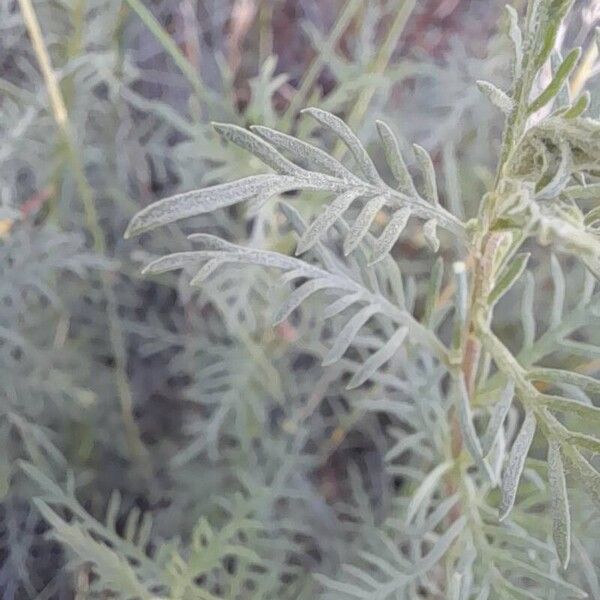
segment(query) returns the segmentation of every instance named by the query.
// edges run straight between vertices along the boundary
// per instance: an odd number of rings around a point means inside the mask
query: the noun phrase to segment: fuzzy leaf
[[[553,253],[551,256],[551,272],[554,286],[554,290],[552,306],[550,318],[550,328],[556,328],[561,324],[565,299],[566,285],[563,271],[558,260]]]
[[[408,526],[419,510],[423,507],[424,503],[428,503],[428,500],[434,492],[443,476],[451,469],[452,463],[448,461],[436,466],[433,470],[428,473],[419,486],[412,495],[409,505],[406,511],[405,522]]]
[[[439,299],[444,272],[444,263],[442,257],[438,257],[435,262],[429,279],[425,307],[423,319],[424,323],[431,325],[433,317],[435,313]]]
[[[543,107],[553,99],[561,90],[579,59],[581,55],[581,48],[574,48],[563,61],[557,70],[552,80],[548,85],[530,105],[527,110],[530,114],[535,112]]]
[[[571,444],[579,447],[583,449],[588,450],[595,454],[600,454],[600,440],[596,438],[582,433],[574,432],[569,432],[569,434],[565,437],[565,441]]]
[[[346,295],[339,298],[326,307],[323,312],[323,318],[327,319],[336,316],[342,312],[356,302],[360,301],[361,297],[360,293]]]
[[[516,256],[500,275],[493,289],[488,298],[488,301],[491,306],[495,305],[500,299],[506,293],[511,289],[526,268],[530,255],[529,253],[521,253]]]
[[[590,92],[586,90],[566,111],[562,113],[562,116],[567,119],[574,119],[582,115],[588,108],[590,104],[591,100],[591,96]]]
[[[513,79],[516,80],[521,76],[523,61],[523,36],[519,25],[517,12],[511,5],[505,5],[509,20],[509,36],[512,42],[514,51],[513,74]]]
[[[435,205],[439,204],[436,178],[432,158],[425,148],[417,144],[413,144],[413,148],[423,176],[424,194],[425,198]]]
[[[333,345],[325,357],[322,363],[325,366],[331,365],[340,359],[352,343],[359,331],[371,317],[382,310],[376,305],[368,305],[362,309],[351,318],[340,332],[336,338]]]
[[[403,157],[396,137],[390,127],[385,123],[381,121],[376,121],[377,130],[382,142],[386,159],[392,173],[398,184],[399,189],[412,195],[416,195],[416,191],[411,177]]]
[[[428,554],[422,559],[415,564],[414,569],[416,573],[422,573],[430,570],[440,561],[463,530],[467,522],[466,516],[461,516],[441,535]]]
[[[536,418],[532,411],[527,411],[526,415],[520,430],[514,442],[508,459],[508,463],[503,475],[502,486],[502,497],[500,509],[500,521],[504,520],[508,515],[514,504],[519,482],[524,466],[536,429]]]
[[[265,139],[276,148],[281,151],[285,151],[292,155],[294,159],[306,164],[310,168],[328,175],[345,180],[356,180],[355,176],[339,162],[321,149],[313,145],[286,134],[267,127],[257,125],[250,129]]]
[[[195,274],[190,281],[190,287],[200,287],[203,282],[207,279],[221,266],[227,262],[226,258],[222,257],[214,258],[206,262]]]
[[[456,393],[455,391],[458,418],[462,436],[466,448],[475,462],[489,478],[492,482],[494,478],[492,471],[484,459],[482,448],[474,426],[472,412],[468,392],[464,378],[462,374],[455,379]]]
[[[563,190],[569,181],[571,177],[573,169],[572,160],[572,154],[568,143],[563,141],[559,144],[560,152],[560,161],[556,171],[549,181],[540,187],[538,181],[538,186],[536,186],[536,199],[540,200],[553,198],[559,195]]]
[[[391,359],[402,345],[408,333],[408,328],[404,327],[400,327],[385,344],[369,357],[355,373],[348,384],[347,389],[353,389],[360,386],[368,379],[384,364]]]
[[[512,380],[507,383],[502,392],[500,400],[495,405],[487,427],[482,439],[482,447],[484,456],[487,456],[492,449],[497,439],[509,410],[514,396],[514,383]]]
[[[300,111],[311,116],[338,136],[346,145],[354,157],[360,169],[369,183],[376,185],[381,185],[381,180],[373,162],[365,149],[353,131],[338,117],[330,113],[317,108],[308,108]]]
[[[551,509],[553,520],[553,538],[555,546],[563,568],[566,569],[569,563],[571,542],[570,537],[570,511],[565,476],[559,443],[554,440],[550,440],[549,444],[548,459],[548,470],[549,486],[551,498]]]
[[[510,114],[514,107],[514,102],[508,95],[493,84],[487,81],[478,80],[477,85],[480,91],[487,96],[491,103],[498,108],[505,114]]]
[[[568,414],[577,415],[591,424],[595,424],[600,427],[600,407],[598,407],[575,400],[558,396],[553,396],[544,394],[540,397],[543,402],[550,410],[562,412]]]
[[[437,224],[438,224],[436,219],[430,219],[424,224],[423,229],[423,233],[426,241],[431,250],[435,253],[439,250],[440,244],[439,240],[437,236]]]
[[[125,237],[129,238],[160,226],[225,207],[259,196],[266,195],[270,197],[283,192],[295,190],[301,187],[301,183],[294,177],[270,174],[252,176],[233,182],[218,185],[173,196],[159,201],[138,212],[132,219],[125,233]]]
[[[377,239],[374,246],[372,256],[369,265],[375,264],[385,258],[395,244],[405,227],[411,214],[410,208],[406,207],[394,212],[394,213],[381,234]]]
[[[296,309],[306,300],[312,295],[317,292],[324,289],[341,288],[347,287],[347,283],[340,279],[332,277],[327,277],[311,279],[295,289],[281,306],[274,317],[274,324],[278,324],[285,320]]]
[[[377,214],[385,205],[387,200],[386,196],[377,196],[367,202],[360,212],[356,219],[352,224],[349,232],[344,241],[343,251],[346,256],[356,249],[368,232]]]
[[[296,255],[300,255],[315,245],[327,232],[331,227],[360,195],[360,190],[351,190],[339,196],[319,215],[312,222],[301,238],[296,249]]]
[[[579,451],[572,447],[565,446],[563,457],[568,468],[567,472],[573,474],[581,483],[596,504],[600,505],[600,475],[583,455]]]
[[[248,151],[277,172],[283,175],[296,176],[301,177],[305,174],[304,170],[285,158],[275,148],[253,133],[241,127],[232,124],[216,123],[212,123],[215,130],[225,139]]]

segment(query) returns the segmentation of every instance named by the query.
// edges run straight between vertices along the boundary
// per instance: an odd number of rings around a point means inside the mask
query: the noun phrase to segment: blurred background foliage
[[[412,468],[398,448],[398,418],[378,401],[375,389],[348,392],[334,370],[319,366],[324,350],[320,305],[310,302],[300,317],[272,328],[269,320],[283,295],[266,272],[255,268],[217,274],[197,292],[180,276],[140,277],[140,266],[153,257],[190,245],[178,226],[157,232],[140,243],[121,239],[125,226],[136,210],[166,195],[256,172],[257,159],[218,138],[210,121],[268,125],[310,139],[318,135],[312,124],[298,114],[311,104],[343,116],[367,146],[375,135],[375,119],[388,121],[410,152],[409,139],[429,149],[444,180],[444,201],[472,216],[492,174],[503,119],[474,86],[477,79],[506,82],[509,61],[502,2],[471,0],[88,0],[40,0],[33,3],[66,110],[67,123],[58,122],[18,1],[0,1],[0,591],[4,600],[84,598],[105,585],[90,573],[91,556],[76,559],[44,534],[48,526],[31,501],[40,489],[21,473],[18,459],[27,459],[51,480],[68,483],[51,493],[88,535],[86,548],[92,553],[93,518],[105,523],[108,505],[119,536],[153,519],[150,543],[155,550],[168,539],[188,561],[187,577],[223,598],[314,598],[321,587],[311,572],[335,575],[359,548],[378,547],[377,525],[393,512],[404,470]],[[293,237],[279,236],[281,216],[273,207],[248,220],[239,206],[189,223],[252,247],[293,249]],[[420,233],[402,240],[409,293],[416,297],[431,264]],[[566,37],[587,46],[600,15],[597,4],[582,0]],[[435,395],[435,368],[424,355],[402,385],[403,394]],[[227,568],[227,535],[263,559],[262,566]],[[296,206],[305,215],[313,214],[315,199],[306,194]],[[413,415],[433,428],[438,414]],[[593,56],[581,86],[596,74]],[[194,555],[209,561],[193,571]],[[215,541],[207,531],[229,529]],[[343,150],[319,139],[339,157]]]

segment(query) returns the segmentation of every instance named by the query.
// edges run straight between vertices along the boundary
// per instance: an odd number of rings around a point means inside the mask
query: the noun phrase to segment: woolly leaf
[[[428,500],[434,492],[443,476],[451,469],[452,463],[447,461],[436,466],[433,470],[428,473],[414,493],[406,510],[405,523],[409,524],[418,512]]]
[[[455,391],[458,418],[461,432],[465,446],[475,462],[488,476],[493,481],[493,474],[489,466],[485,461],[480,441],[477,435],[473,421],[473,417],[468,392],[462,372],[455,380],[456,393]]]
[[[257,125],[250,128],[255,132],[270,143],[276,148],[281,151],[285,151],[292,155],[294,159],[300,161],[310,168],[328,175],[338,178],[348,180],[356,180],[355,176],[338,161],[333,158],[321,149],[313,145],[286,134],[267,127]]]
[[[360,190],[351,190],[339,196],[330,204],[326,208],[310,225],[303,235],[298,243],[296,250],[296,255],[299,255],[311,248],[324,236],[331,227],[360,195]]]
[[[489,82],[481,80],[477,80],[477,85],[480,91],[487,96],[491,103],[498,108],[505,114],[510,114],[514,107],[514,102],[508,95],[493,84]]]
[[[523,36],[518,21],[518,15],[515,9],[509,5],[505,6],[509,20],[509,29],[508,33],[513,45],[514,54],[513,67],[513,79],[516,80],[521,76],[523,61]]]
[[[438,257],[435,262],[429,279],[425,307],[423,321],[431,326],[432,321],[439,299],[444,272],[444,263],[442,257]]]
[[[507,383],[502,392],[500,399],[495,405],[487,427],[481,442],[484,456],[487,456],[492,449],[500,433],[502,426],[511,406],[514,395],[514,383],[512,380]]]
[[[567,119],[574,119],[582,115],[589,107],[591,100],[591,96],[590,92],[586,90],[566,111],[562,113],[562,116]]]
[[[581,48],[574,48],[563,61],[557,70],[552,80],[536,99],[529,105],[528,110],[530,114],[537,111],[551,101],[561,90],[579,59],[581,55]]]
[[[365,177],[371,184],[378,185],[381,183],[381,179],[369,155],[354,133],[341,119],[330,113],[317,108],[308,108],[301,111],[311,116],[338,136],[346,145],[354,157]]]
[[[588,460],[583,457],[579,451],[572,447],[565,446],[563,457],[568,468],[568,472],[573,474],[582,484],[595,503],[600,504],[600,475],[589,462]]]
[[[560,162],[554,174],[546,184],[543,178],[536,187],[536,198],[539,200],[553,198],[559,195],[563,190],[571,178],[573,168],[572,163],[572,157],[571,150],[567,142],[561,141],[559,146],[560,150]]]
[[[428,554],[421,560],[415,564],[415,573],[421,573],[426,572],[436,565],[446,553],[465,527],[467,520],[465,516],[461,516],[441,535]]]
[[[384,259],[393,247],[405,228],[411,213],[410,208],[406,207],[394,212],[394,213],[381,234],[377,239],[374,246],[371,259],[369,265],[372,265]]]
[[[215,130],[225,139],[248,151],[258,158],[264,163],[282,175],[297,176],[302,177],[305,171],[282,156],[275,148],[253,133],[241,127],[232,124],[216,123],[212,123]]]
[[[368,305],[362,309],[349,320],[337,336],[333,345],[325,357],[322,364],[326,366],[330,365],[336,362],[341,358],[353,341],[359,331],[371,317],[381,311],[380,307],[376,305]]]
[[[552,383],[558,385],[574,385],[585,391],[594,394],[600,394],[600,381],[591,377],[570,371],[565,371],[561,369],[553,369],[537,368],[529,371],[526,375],[530,381],[544,381],[548,383]]]
[[[344,282],[332,277],[318,278],[310,280],[303,284],[292,292],[285,302],[281,305],[274,318],[274,323],[277,324],[283,321],[306,300],[312,295],[320,290],[327,289],[345,287]]]
[[[385,206],[387,198],[384,196],[378,196],[368,201],[362,209],[356,219],[353,223],[348,234],[344,240],[343,251],[346,256],[356,249],[368,232],[368,231],[379,211]]]
[[[532,411],[527,411],[526,415],[520,430],[513,444],[504,473],[502,481],[502,497],[500,509],[500,520],[504,520],[508,515],[514,504],[520,479],[524,466],[536,429],[536,418]]]
[[[399,189],[412,195],[416,195],[416,191],[411,177],[403,157],[396,137],[390,127],[385,123],[381,121],[376,121],[377,130],[382,142],[386,159],[392,173],[398,184]]]
[[[553,521],[553,538],[555,546],[563,568],[566,569],[569,563],[571,542],[570,537],[570,511],[565,478],[559,443],[555,440],[549,440],[548,463],[548,470],[549,486],[551,498],[551,509]]]
[[[166,199],[158,201],[139,212],[133,217],[125,233],[125,237],[129,238],[160,226],[225,207],[259,196],[265,195],[270,197],[286,191],[291,191],[301,187],[300,182],[294,177],[278,175],[265,174],[252,176],[236,181],[176,195]]]
[[[382,366],[393,357],[404,342],[408,333],[408,328],[400,327],[386,343],[367,359],[359,369],[352,377],[346,389],[353,389],[363,384],[368,379]]]
[[[526,268],[530,255],[529,253],[520,253],[504,269],[504,271],[500,275],[495,285],[488,298],[488,301],[491,306],[495,305],[502,297],[506,293],[510,290],[522,274]]]
[[[207,279],[221,266],[227,262],[227,259],[224,257],[209,259],[196,273],[190,281],[190,287],[200,287],[203,282]]]
[[[566,288],[564,274],[558,260],[553,253],[551,256],[551,272],[554,286],[554,290],[552,306],[550,318],[550,327],[555,328],[559,326],[562,320]]]
[[[350,294],[343,296],[332,303],[325,308],[323,312],[323,317],[326,319],[331,318],[339,314],[345,310],[353,304],[361,300],[361,296],[360,292],[355,294]]]
[[[423,176],[424,195],[426,199],[435,205],[439,204],[436,178],[432,158],[425,148],[417,144],[413,144],[413,148]]]
[[[579,401],[559,396],[554,396],[543,394],[540,398],[543,403],[551,410],[561,412],[568,414],[577,415],[589,423],[593,423],[600,426],[600,407],[593,406]]]
[[[439,250],[440,244],[439,240],[437,236],[437,224],[438,224],[436,219],[430,219],[424,224],[423,229],[423,233],[426,241],[431,250],[435,253]]]

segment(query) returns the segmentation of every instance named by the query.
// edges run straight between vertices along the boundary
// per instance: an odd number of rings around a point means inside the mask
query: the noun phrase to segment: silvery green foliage
[[[53,541],[42,541],[43,518],[30,499],[40,491],[17,476],[16,457],[24,457],[57,480],[72,467],[78,497],[90,514],[102,519],[113,487],[123,494],[116,519],[119,525],[141,496],[147,525],[149,512],[155,514],[150,547],[181,535],[180,551],[185,561],[193,549],[189,534],[198,524],[198,536],[207,532],[202,517],[210,518],[212,532],[227,528],[240,493],[262,525],[256,536],[245,531],[245,542],[268,564],[241,584],[225,572],[233,559],[228,554],[207,583],[217,591],[227,579],[234,593],[247,597],[251,586],[257,598],[314,597],[316,583],[307,574],[318,562],[309,552],[321,553],[320,567],[333,573],[345,550],[314,474],[327,459],[327,451],[317,458],[304,447],[321,446],[341,420],[351,420],[344,387],[332,384],[313,357],[323,358],[320,330],[303,349],[289,342],[297,336],[307,343],[318,308],[293,330],[283,326],[274,335],[268,317],[273,297],[271,273],[247,268],[244,276],[226,269],[215,272],[199,292],[182,277],[153,276],[150,281],[137,277],[140,262],[173,248],[195,249],[174,227],[155,233],[146,253],[132,253],[120,236],[135,208],[173,190],[255,173],[260,163],[234,144],[221,144],[213,129],[196,117],[241,123],[257,122],[291,131],[298,113],[276,114],[274,96],[286,79],[276,58],[252,55],[249,102],[240,107],[238,83],[221,57],[227,41],[222,31],[235,2],[207,1],[198,10],[200,57],[206,96],[186,102],[188,85],[140,21],[121,0],[95,0],[81,4],[34,3],[67,104],[81,159],[95,193],[95,205],[107,240],[106,259],[83,250],[82,239],[89,240],[89,226],[83,214],[79,190],[48,110],[48,101],[17,3],[2,4],[0,53],[4,65],[19,64],[3,71],[0,125],[3,138],[0,178],[3,199],[8,196],[31,213],[0,240],[3,257],[18,257],[8,279],[13,305],[0,308],[0,320],[10,329],[2,346],[3,407],[12,414],[0,426],[2,490],[10,489],[0,508],[1,597],[37,597],[39,592],[68,599],[87,573],[89,556],[96,555],[109,571],[95,586],[120,589],[114,574],[126,573],[124,590],[141,590],[131,579],[126,554],[112,554],[86,535],[66,529],[61,551]],[[330,32],[310,29],[319,61],[340,76],[334,89],[320,105],[338,113],[367,88],[384,90],[407,75],[401,69],[383,78],[360,72],[377,46],[380,21],[391,9],[376,3],[366,7],[355,48],[328,47],[318,41]],[[128,372],[138,418],[156,475],[150,482],[142,478],[125,447],[105,311],[106,298],[98,285],[101,273],[110,277],[118,306],[119,320],[127,341]],[[249,229],[235,211],[205,214],[194,225],[258,247],[267,245],[280,213],[263,210]],[[325,409],[303,411],[284,403],[292,394],[307,401],[314,397],[314,381],[323,389]],[[162,22],[192,6],[153,1],[151,8]],[[382,436],[375,417],[361,419],[359,428],[371,440]],[[56,529],[68,515],[56,502]],[[67,540],[77,541],[78,558],[69,553]],[[45,288],[34,303],[32,285]],[[319,96],[319,81],[308,92]]]
[[[594,208],[578,200],[594,198],[594,179],[600,159],[600,123],[580,115],[586,106],[577,99],[546,117],[531,119],[559,95],[579,59],[579,50],[568,53],[545,88],[532,99],[533,84],[552,53],[561,22],[571,8],[568,0],[531,0],[523,24],[509,8],[510,38],[514,44],[513,87],[506,93],[487,81],[478,86],[507,117],[496,182],[481,201],[479,218],[466,223],[441,206],[432,159],[421,146],[414,147],[421,175],[414,181],[389,126],[377,126],[394,185],[384,182],[364,146],[342,120],[318,108],[305,111],[345,144],[354,161],[345,165],[307,142],[260,126],[251,131],[227,125],[215,126],[222,136],[252,153],[274,171],[163,200],[139,212],[130,223],[127,236],[248,200],[253,214],[260,214],[268,200],[287,192],[324,192],[331,200],[308,224],[289,203],[280,208],[298,238],[297,252],[304,260],[274,251],[240,245],[203,233],[190,236],[200,249],[160,257],[145,268],[152,275],[180,268],[190,273],[192,286],[203,286],[222,269],[239,264],[278,270],[284,283],[298,282],[275,314],[275,322],[286,323],[317,293],[326,298],[322,318],[343,321],[323,350],[323,364],[337,369],[337,376],[350,374],[349,389],[365,384],[381,393],[380,400],[359,400],[361,409],[380,412],[403,425],[388,455],[392,461],[409,451],[409,458],[386,471],[402,478],[398,516],[379,525],[375,541],[368,541],[341,573],[318,576],[326,598],[505,597],[585,597],[580,585],[593,586],[586,569],[561,572],[555,558],[567,569],[573,543],[569,492],[567,478],[594,501],[600,500],[600,476],[588,458],[600,445],[591,433],[600,413],[587,394],[597,393],[598,381],[584,374],[550,366],[545,357],[558,353],[581,361],[598,355],[592,330],[576,341],[568,336],[582,327],[598,322],[598,297],[594,291],[600,256]],[[427,289],[425,319],[415,311],[415,291],[408,291],[390,254],[411,216],[420,222],[424,239],[434,252],[439,250],[438,227],[457,240],[460,255],[474,260],[474,272],[461,262],[454,264],[454,310],[439,313],[442,263],[437,262]],[[526,253],[517,254],[525,242],[533,238],[556,252],[574,255],[592,275],[585,277],[585,292],[575,308],[568,306],[563,271],[555,255],[547,252],[555,296],[547,322],[533,313],[534,284]],[[511,350],[494,331],[494,305],[525,280],[521,321],[524,341],[520,352]],[[531,512],[538,503],[547,503],[553,524],[552,542]],[[529,458],[533,448],[544,455],[544,439],[549,446],[547,463]],[[390,369],[396,356],[404,357],[396,369]],[[420,377],[427,390],[413,387]],[[347,365],[344,357],[358,357]]]

